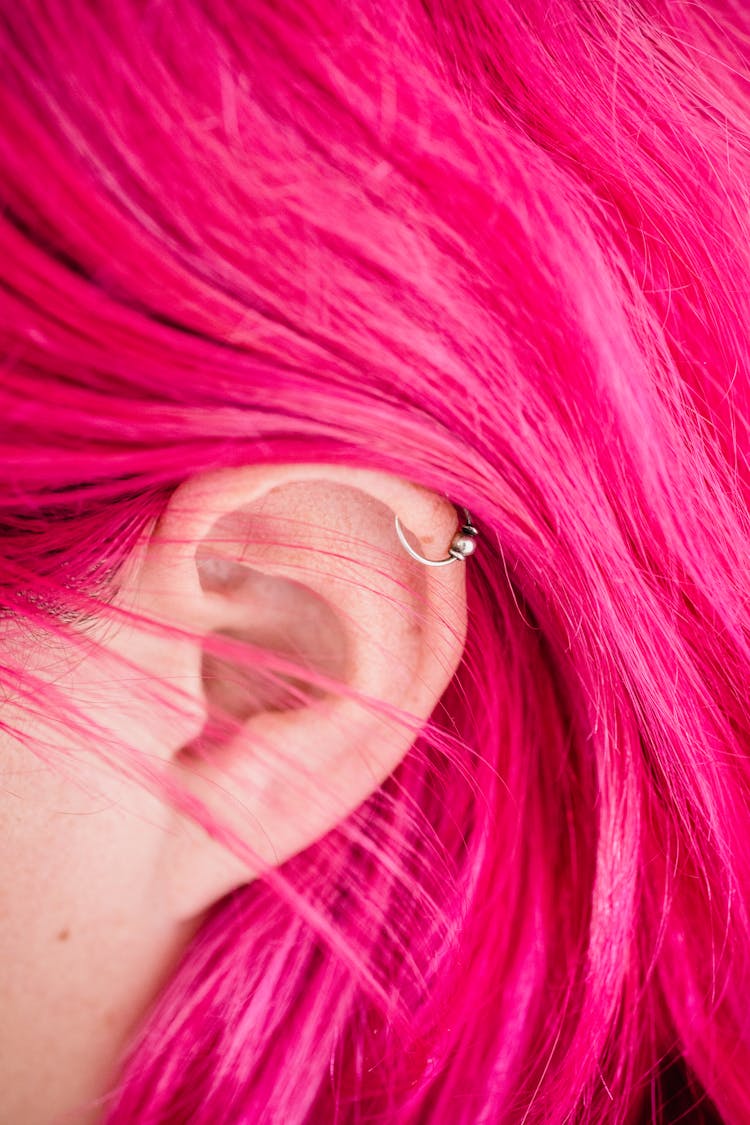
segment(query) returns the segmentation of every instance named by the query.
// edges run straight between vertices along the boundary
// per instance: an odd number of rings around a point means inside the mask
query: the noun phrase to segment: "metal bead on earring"
[[[395,517],[396,530],[400,541],[410,556],[424,565],[433,566],[440,566],[447,565],[455,561],[465,561],[476,549],[477,528],[473,524],[470,514],[466,508],[461,508],[465,516],[465,520],[459,531],[454,534],[448,549],[448,556],[444,558],[435,560],[428,559],[416,552],[406,540],[398,516]]]

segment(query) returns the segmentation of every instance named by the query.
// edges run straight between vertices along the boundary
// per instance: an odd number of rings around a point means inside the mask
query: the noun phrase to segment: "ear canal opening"
[[[285,711],[299,709],[327,694],[321,687],[302,677],[276,671],[271,673],[261,668],[224,658],[215,653],[204,650],[201,662],[201,675],[207,697],[212,705],[241,721],[264,711]],[[215,635],[239,642],[248,642],[255,647],[258,643],[249,630],[219,630]],[[276,647],[264,646],[276,654],[304,663],[297,653]],[[305,671],[327,671],[311,662],[305,662]]]
[[[237,733],[237,726],[259,713],[298,710],[326,697],[330,692],[314,682],[317,674],[338,682],[346,682],[350,673],[349,640],[342,619],[329,602],[302,582],[274,575],[217,556],[204,554],[198,566],[202,589],[221,595],[231,623],[215,630],[208,636],[201,659],[201,672],[208,713],[205,727],[187,752],[221,744]],[[258,648],[299,668],[299,675],[264,666]],[[222,639],[233,643],[233,653],[224,656],[220,650]],[[247,654],[236,651],[237,642],[247,644]]]

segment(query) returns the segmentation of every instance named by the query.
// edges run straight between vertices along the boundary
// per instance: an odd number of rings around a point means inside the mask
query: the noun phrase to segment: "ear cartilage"
[[[428,559],[416,552],[406,540],[398,515],[395,519],[396,531],[400,541],[410,556],[420,563],[430,566],[440,566],[447,565],[455,561],[465,561],[476,549],[477,528],[473,525],[470,513],[464,508],[465,521],[453,537],[450,544],[447,557],[435,560]]]

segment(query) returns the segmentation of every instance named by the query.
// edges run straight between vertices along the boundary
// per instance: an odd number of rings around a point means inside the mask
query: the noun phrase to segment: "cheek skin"
[[[73,764],[67,777],[58,775],[23,747],[0,740],[0,1009],[0,1125],[51,1125],[56,1121],[87,1125],[100,1119],[100,1111],[85,1113],[78,1105],[103,1094],[115,1075],[117,1063],[126,1042],[171,972],[199,924],[199,918],[182,923],[170,915],[162,882],[160,861],[169,833],[170,813],[154,798],[99,767],[79,772]]]

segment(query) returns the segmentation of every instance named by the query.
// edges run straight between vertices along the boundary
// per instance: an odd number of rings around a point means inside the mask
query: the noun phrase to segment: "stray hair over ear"
[[[5,734],[74,773],[83,756],[176,803],[201,849],[212,838],[216,868],[174,883],[176,910],[196,910],[224,887],[180,966],[137,1031],[109,1096],[100,1102],[107,1125],[281,1121],[283,1125],[562,1125],[750,1121],[750,8],[739,0],[22,0],[0,14],[0,683]],[[165,766],[190,747],[193,762],[218,760],[247,721],[251,706],[292,726],[347,691],[346,645],[303,658],[316,627],[334,639],[354,626],[346,614],[357,590],[371,611],[372,650],[360,633],[355,652],[381,672],[384,694],[356,684],[387,727],[392,751],[378,765],[371,727],[358,780],[372,777],[291,846],[263,855],[257,826]],[[295,552],[294,572],[265,573],[256,555],[237,585],[266,579],[269,604],[298,602],[309,616],[298,647],[285,645],[276,620],[254,643],[231,589],[235,557],[199,581],[207,537],[243,535],[225,491],[198,535],[182,503],[196,482],[321,464],[409,484],[406,513],[357,489],[337,497],[353,525],[321,527],[319,485],[277,524],[263,552]],[[468,564],[426,568],[404,551],[394,528],[426,559],[440,559],[454,532],[452,504],[469,507],[482,544]],[[325,800],[329,760],[290,744],[311,807]],[[406,652],[406,669],[426,667],[421,708],[401,696],[394,661]],[[106,694],[116,683],[132,692],[130,730],[117,726]],[[440,605],[441,582],[465,581],[456,616]],[[274,737],[266,764],[269,801],[284,739]],[[435,537],[408,525],[438,503]]]
[[[130,624],[107,639],[107,647],[158,681],[163,668],[181,685],[194,730],[173,723],[168,701],[146,705],[142,741],[160,732],[154,752],[167,761],[169,770],[221,825],[220,843],[232,829],[244,848],[236,857],[201,833],[175,836],[173,855],[163,862],[176,916],[186,919],[209,908],[219,898],[312,845],[347,818],[396,768],[430,717],[458,666],[467,632],[464,570],[426,571],[398,547],[392,524],[394,511],[400,511],[416,541],[448,538],[455,517],[452,505],[428,491],[387,474],[348,466],[295,464],[240,467],[196,475],[175,490],[157,526],[136,549],[118,591],[117,608]],[[123,707],[121,687],[114,676],[117,695],[104,703],[110,714],[125,710],[132,739],[133,700]]]

